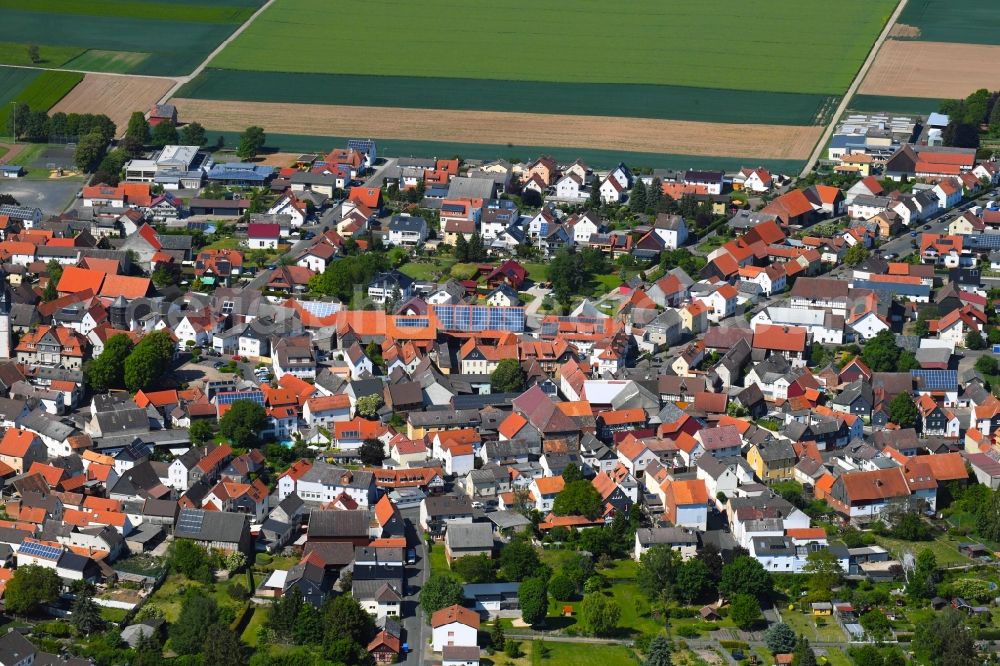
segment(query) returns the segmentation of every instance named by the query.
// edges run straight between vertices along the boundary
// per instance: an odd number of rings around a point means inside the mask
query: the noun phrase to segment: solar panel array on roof
[[[990,234],[972,235],[965,236],[965,241],[968,246],[973,249],[986,249],[993,250],[1000,249],[1000,233],[994,233]]]
[[[301,307],[317,317],[326,317],[335,314],[343,308],[341,303],[318,301],[299,301]]]
[[[429,326],[429,318],[425,317],[397,317],[395,321],[397,327],[402,328],[425,328]]]
[[[180,511],[178,518],[177,527],[178,531],[185,533],[197,533],[201,531],[204,518],[204,510],[199,509],[185,508]]]
[[[228,404],[241,400],[247,400],[252,401],[262,406],[265,406],[265,398],[263,392],[256,390],[251,390],[247,391],[219,393],[215,398],[217,405]]]
[[[58,560],[62,553],[62,549],[45,544],[32,541],[25,541],[18,547],[18,552],[30,556],[53,560]]]
[[[479,306],[465,305],[432,305],[433,311],[440,321],[442,329],[467,332],[490,330],[496,330],[514,332],[523,332],[525,323],[524,307]]]
[[[911,375],[919,382],[918,387],[924,390],[939,391],[957,390],[957,371],[953,370],[911,370]]]

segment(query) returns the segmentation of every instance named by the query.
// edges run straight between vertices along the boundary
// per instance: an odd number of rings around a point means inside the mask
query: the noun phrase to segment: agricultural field
[[[0,67],[0,89],[13,94],[6,98],[0,93],[0,102],[4,103],[0,111],[0,127],[5,134],[11,107],[10,102],[24,103],[34,110],[49,110],[70,92],[83,79],[83,75],[75,72],[55,71],[41,71]],[[10,81],[10,87],[5,86]]]
[[[890,38],[881,47],[858,92],[864,97],[888,100],[882,110],[903,110],[917,106],[902,99],[898,104],[887,98],[923,98],[937,101],[944,98],[964,98],[978,88],[997,89],[1000,85],[1000,76],[996,68],[984,64],[1000,62],[1000,4],[975,0],[909,0],[900,15]],[[955,68],[955,64],[960,62],[985,63],[980,67]]]
[[[979,0],[909,0],[897,23],[917,29],[914,38],[925,41],[953,42],[1000,45],[1000,7],[994,2]]]
[[[793,160],[806,158],[820,136],[820,126],[719,124],[690,121],[531,113],[412,109],[373,107],[298,105],[172,98],[180,116],[187,121],[196,121],[209,128],[217,128],[230,122],[238,127],[259,125],[270,131],[292,134],[351,135],[369,135],[371,126],[384,128],[378,138],[470,142],[501,144],[515,136],[527,144],[541,144],[567,148],[578,146],[607,150],[673,152],[689,155],[730,155],[753,159]]]
[[[149,77],[119,76],[104,74],[81,74],[66,72],[68,74],[82,78],[81,82],[52,107],[52,111],[101,114],[109,116],[116,125],[120,134],[124,133],[129,116],[134,111],[148,109],[169,90],[172,84],[170,79]]]
[[[612,11],[601,0],[581,0],[569,11],[559,4],[541,8],[526,0],[471,4],[457,0],[429,0],[423,4],[395,0],[368,0],[365,11],[352,11],[346,4],[325,0],[278,0],[212,62],[212,67],[258,71],[384,75],[526,81],[672,85],[770,92],[807,92],[838,95],[845,90],[895,5],[895,0],[841,0],[836,3],[803,3],[790,0],[767,0],[737,6],[727,0],[682,1],[638,0],[629,4],[628,11]],[[287,44],[323,42],[333,27],[342,34],[371,34],[371,15],[385,17],[378,27],[377,40],[362,58],[318,58],[312,49],[288,49]],[[418,34],[420,51],[436,57],[401,58],[400,45],[412,45]],[[455,35],[475,33],[475,50],[464,53],[457,49]],[[537,51],[540,40],[545,44],[544,57],[523,57]]]
[[[167,76],[190,74],[213,50],[254,13],[264,0],[179,1],[173,0],[113,0],[97,3],[82,3],[75,0],[56,0],[27,4],[18,0],[0,0],[0,6],[4,19],[0,24],[0,64],[24,64],[29,44],[39,45],[40,67],[62,67]],[[88,57],[88,51],[98,51]]]

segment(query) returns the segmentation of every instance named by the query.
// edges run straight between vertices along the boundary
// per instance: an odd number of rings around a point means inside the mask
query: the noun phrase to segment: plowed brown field
[[[170,101],[177,106],[179,117],[186,122],[196,121],[211,129],[231,129],[257,125],[272,133],[324,136],[374,136],[385,139],[421,140],[487,144],[586,148],[625,151],[798,160],[806,159],[822,132],[821,126],[800,126],[729,124],[632,118],[399,108],[267,103],[174,98]]]
[[[979,88],[1000,89],[1000,46],[919,41],[887,40],[882,46],[858,92],[862,94],[943,99],[950,98],[964,98]]]
[[[116,124],[119,136],[124,133],[129,117],[133,111],[148,112],[153,104],[169,90],[174,83],[172,79],[134,76],[120,76],[88,73],[81,82],[51,109],[49,113],[64,112],[107,114]]]

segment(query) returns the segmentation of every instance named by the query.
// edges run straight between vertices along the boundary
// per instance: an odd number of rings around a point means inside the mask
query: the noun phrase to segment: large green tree
[[[177,130],[176,124],[172,121],[167,120],[159,123],[152,128],[149,143],[154,146],[159,147],[169,145],[175,145],[179,143],[179,134]]]
[[[599,593],[585,595],[579,610],[580,618],[590,634],[596,636],[608,636],[613,634],[617,628],[621,613],[621,609],[614,600]]]
[[[881,610],[874,608],[862,614],[859,619],[861,626],[869,637],[877,642],[882,642],[892,634],[892,626],[889,620]]]
[[[808,640],[803,636],[799,636],[797,643],[793,652],[793,659],[792,666],[817,666],[817,662],[815,654]]]
[[[167,331],[155,331],[144,336],[134,348],[126,360],[124,366],[124,378],[126,387],[133,392],[149,389],[158,382],[169,369],[174,356],[174,343]]]
[[[547,585],[545,579],[540,577],[534,577],[523,581],[519,589],[519,604],[521,609],[523,621],[531,625],[536,625],[541,623],[545,620],[548,604]]]
[[[713,588],[711,573],[706,565],[701,559],[692,558],[682,564],[677,570],[675,585],[676,596],[687,604],[691,604],[706,596]]]
[[[654,637],[650,642],[645,661],[643,662],[644,666],[672,666],[671,649],[669,640],[661,634]]]
[[[349,594],[342,594],[326,600],[321,609],[321,614],[326,631],[324,640],[328,641],[335,637],[346,637],[363,648],[373,635],[375,626],[373,618],[361,607],[360,603]]]
[[[120,333],[112,336],[106,341],[102,352],[84,366],[84,372],[87,383],[91,391],[95,393],[103,393],[111,389],[121,389],[125,387],[125,364],[134,347],[132,340],[125,334]]]
[[[600,495],[591,482],[584,480],[579,480],[565,485],[554,500],[552,510],[557,516],[584,516],[592,520],[600,516],[603,512],[604,504]]]
[[[582,255],[571,248],[563,248],[557,252],[550,262],[547,271],[552,287],[555,298],[562,303],[569,303],[573,296],[582,294],[587,284],[588,276],[585,269]]]
[[[170,647],[179,654],[186,655],[201,653],[210,627],[216,624],[219,619],[219,611],[215,598],[209,594],[205,594],[203,589],[189,588],[183,599],[179,616],[177,621],[170,625]]]
[[[811,551],[807,556],[807,560],[803,568],[803,574],[809,575],[808,587],[811,593],[815,595],[817,599],[831,599],[834,589],[841,584],[843,577],[843,570],[835,556],[826,549]]]
[[[674,588],[681,562],[679,553],[668,546],[659,545],[650,548],[640,556],[638,571],[638,578],[641,588],[647,595],[664,599],[672,598]]]
[[[449,606],[461,603],[463,598],[461,585],[454,577],[444,574],[432,574],[421,589],[419,602],[421,608],[428,619],[436,611]]]
[[[719,588],[720,592],[727,596],[746,595],[761,597],[770,593],[773,585],[770,575],[759,561],[752,557],[744,555],[736,558],[730,563],[723,567]]]
[[[245,666],[247,656],[245,647],[236,633],[224,624],[217,623],[212,625],[206,630],[201,651],[205,664],[211,664],[215,666]]]
[[[517,581],[522,581],[531,576],[536,575],[541,564],[536,551],[528,539],[524,538],[514,538],[501,548],[499,560],[501,572],[506,580]]]
[[[6,610],[15,614],[34,614],[40,611],[42,606],[53,602],[58,598],[61,587],[61,582],[55,570],[34,565],[25,565],[17,568],[6,586],[4,596]]]
[[[930,599],[936,594],[938,573],[936,555],[928,548],[923,550],[917,555],[914,569],[908,575],[906,590],[908,596],[915,599]]]
[[[180,132],[180,141],[184,145],[204,146],[207,142],[207,138],[205,128],[200,124],[196,122],[192,122],[185,125]]]
[[[768,648],[773,654],[780,654],[792,652],[795,646],[797,641],[795,632],[786,624],[780,622],[770,626],[768,630],[765,634],[765,641]]]
[[[91,132],[80,138],[74,153],[74,163],[79,171],[87,173],[91,172],[97,168],[104,154],[108,142],[98,132]]]
[[[50,302],[54,300],[58,297],[58,285],[63,273],[63,267],[59,262],[53,259],[46,264],[46,272],[47,282],[42,294],[42,300],[45,302]]]
[[[236,153],[241,159],[248,160],[255,158],[264,147],[266,140],[266,136],[263,128],[256,126],[250,126],[241,134]]]
[[[730,604],[730,618],[740,629],[747,630],[753,627],[762,617],[759,601],[754,596],[747,594],[737,594],[732,597]]]
[[[912,646],[920,662],[932,666],[973,666],[983,663],[977,654],[975,642],[962,614],[952,608],[945,611],[924,616],[916,624]]]
[[[892,399],[889,405],[889,420],[902,428],[908,428],[916,425],[919,414],[916,406],[911,396],[907,392],[902,392]]]
[[[879,332],[876,336],[866,342],[861,353],[861,358],[873,372],[888,372],[905,371],[919,367],[913,354],[899,347],[892,331],[887,329]]]
[[[83,589],[78,590],[72,605],[70,619],[72,624],[81,634],[86,635],[98,631],[104,624],[99,608],[93,599],[93,593],[89,586],[83,586]]]
[[[253,401],[247,400],[236,400],[220,420],[220,433],[230,441],[236,447],[246,447],[258,442],[258,434],[265,424],[267,417],[263,407]]]
[[[508,358],[500,361],[490,377],[491,388],[493,392],[499,393],[516,392],[523,390],[526,379],[525,373],[518,360],[513,358]]]

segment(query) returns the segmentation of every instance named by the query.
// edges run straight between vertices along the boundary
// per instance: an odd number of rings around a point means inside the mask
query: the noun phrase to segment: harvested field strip
[[[563,116],[539,114],[456,111],[378,107],[303,105],[215,101],[174,98],[179,116],[188,122],[196,121],[207,127],[235,129],[257,124],[267,131],[291,134],[381,136],[386,138],[500,144],[517,141],[527,144],[647,152],[675,152],[694,155],[725,155],[779,159],[806,159],[823,130],[816,126],[742,125],[613,117]]]
[[[994,90],[1000,88],[1000,59],[1000,45],[962,44],[937,42],[888,40],[882,46],[858,92],[865,94],[910,97],[924,97],[939,100],[943,98],[964,98],[979,87]],[[959,63],[983,64],[979,66],[960,67]]]
[[[123,134],[132,111],[146,111],[172,86],[172,80],[143,77],[118,76],[88,73],[80,84],[51,109],[54,112],[107,114],[115,123],[119,134]]]
[[[113,51],[91,49],[65,64],[64,68],[86,71],[91,71],[121,73],[128,73],[133,71],[151,55],[147,53]]]
[[[135,73],[154,75],[167,75],[190,74],[216,46],[237,28],[237,24],[204,23],[183,21],[149,20],[109,17],[59,15],[33,11],[4,10],[0,26],[0,41],[15,42],[32,42],[92,49],[138,52],[147,52],[156,47],[155,56],[145,60]]]
[[[612,10],[601,0],[576,0],[571,7],[520,0],[470,3],[465,0],[426,0],[418,4],[401,0],[367,0],[362,11],[347,3],[334,0],[278,0],[213,61],[213,67],[254,70],[478,78],[500,80],[678,85],[743,90],[840,94],[847,88],[898,0],[839,0],[832,2],[789,0],[758,0],[751,4],[719,0],[631,0],[626,11]],[[370,34],[374,15],[381,18],[376,37],[383,47],[366,50],[363,57],[321,57],[307,45],[328,43],[331,33],[350,35]],[[464,35],[475,36],[462,45]]]
[[[39,62],[33,62],[28,54],[28,44],[15,42],[2,42],[0,46],[0,64],[39,67],[61,67],[65,63],[82,54],[85,50],[77,47],[65,46],[39,45]]]
[[[478,79],[349,75],[345,74],[301,74],[208,69],[178,92],[179,97],[268,102],[429,108],[651,118],[759,124],[792,125],[824,124],[830,120],[826,116],[836,105],[837,97],[810,94],[753,92],[677,86],[502,81]]]
[[[994,0],[909,0],[899,19],[901,23],[919,28],[920,33],[918,40],[933,41],[990,44],[1000,44],[1000,4]]]
[[[885,111],[894,113],[927,114],[937,111],[940,105],[940,100],[928,98],[903,97],[858,94],[851,99],[849,110],[872,113]]]
[[[150,1],[137,2],[130,0],[102,0],[98,2],[79,2],[79,0],[47,0],[30,4],[33,11],[62,15],[105,16],[124,18],[159,20],[175,20],[180,16],[189,21],[217,23],[242,23],[253,13],[253,9],[237,6],[213,6],[209,4],[166,4]],[[0,10],[19,10],[25,7],[23,0],[0,0]]]
[[[743,166],[763,164],[773,172],[786,173],[799,173],[805,160],[769,160],[754,158],[741,159],[730,157],[618,151],[526,145],[507,145],[385,139],[376,137],[381,155],[397,156],[459,155],[466,159],[503,159],[513,162],[521,162],[542,154],[550,155],[560,162],[569,163],[576,159],[581,159],[594,168],[611,168],[622,161],[634,167],[674,169],[717,169],[736,170]],[[268,132],[267,137],[267,149],[299,154],[306,152],[325,152],[334,146],[345,145],[350,136],[287,135]],[[238,146],[239,132],[208,129],[209,142],[213,143],[221,136],[228,147]],[[217,155],[216,160],[236,159]],[[280,165],[287,166],[290,159]]]

